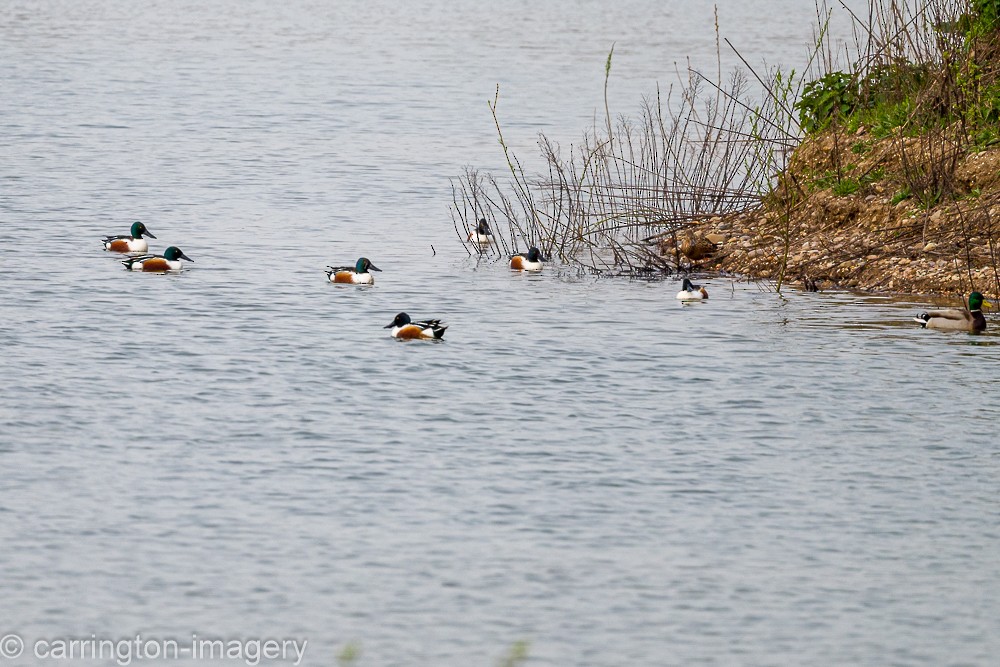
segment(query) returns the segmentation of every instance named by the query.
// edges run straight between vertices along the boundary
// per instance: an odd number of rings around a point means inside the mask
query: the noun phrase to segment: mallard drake
[[[114,252],[125,253],[146,253],[148,250],[148,245],[143,236],[147,236],[151,238],[156,238],[145,226],[142,222],[136,221],[131,225],[130,234],[126,235],[108,236],[104,237],[102,241],[105,250]]]
[[[983,305],[989,306],[993,305],[983,299],[983,295],[979,292],[972,292],[969,297],[967,308],[931,311],[922,313],[915,317],[914,321],[920,323],[922,327],[942,330],[980,332],[986,329],[987,323],[982,311]]]
[[[368,258],[360,257],[354,266],[327,267],[326,273],[330,282],[346,284],[374,284],[374,279],[370,272],[371,271],[381,272],[381,269],[373,265]]]
[[[537,272],[543,270],[543,264],[541,254],[537,247],[531,247],[527,253],[520,253],[512,255],[510,259],[510,268],[516,270],[533,272]]]
[[[437,319],[418,321],[412,321],[408,313],[402,312],[395,316],[394,320],[383,328],[391,329],[391,336],[398,339],[410,340],[414,339],[435,340],[442,339],[447,326]]]
[[[680,300],[688,301],[708,299],[708,293],[704,286],[693,284],[688,278],[684,278],[681,291],[677,293],[676,298]]]
[[[177,246],[169,246],[162,255],[146,254],[124,260],[122,263],[129,271],[158,272],[177,271],[181,270],[181,259],[193,262],[193,260],[187,256]]]

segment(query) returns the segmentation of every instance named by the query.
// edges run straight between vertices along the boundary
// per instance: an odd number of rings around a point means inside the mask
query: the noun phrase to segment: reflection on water
[[[0,454],[5,470],[0,502],[0,573],[9,629],[29,638],[102,635],[309,637],[306,664],[330,664],[349,641],[362,645],[361,664],[492,665],[515,640],[530,641],[531,664],[989,664],[998,647],[997,458],[989,436],[998,404],[991,371],[996,328],[978,336],[922,331],[911,318],[931,303],[921,298],[787,291],[711,277],[707,302],[682,307],[674,298],[680,282],[596,279],[551,265],[540,275],[512,274],[503,263],[468,258],[453,238],[448,180],[468,162],[488,167],[499,159],[485,101],[500,80],[513,140],[528,146],[539,128],[573,136],[594,119],[608,44],[616,40],[617,98],[631,101],[686,52],[711,57],[715,38],[703,9],[596,3],[420,3],[387,11],[380,3],[201,4],[169,0],[152,4],[16,2],[0,8],[2,98],[0,268],[5,318],[0,319]],[[100,236],[124,232],[139,219],[157,234],[154,250],[176,243],[196,261],[178,276],[132,275],[98,246]],[[773,27],[757,20],[759,2],[719,8],[752,44],[784,48],[791,19]],[[398,344],[382,327],[399,311],[451,324],[443,344]],[[372,289],[343,289],[327,282],[323,269],[364,255],[383,270]],[[781,15],[801,16],[806,36],[812,9],[785,2]]]

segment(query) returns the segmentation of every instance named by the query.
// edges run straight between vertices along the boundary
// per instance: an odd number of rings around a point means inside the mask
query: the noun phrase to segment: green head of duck
[[[983,296],[979,291],[970,294],[968,302],[969,310],[974,312],[982,309],[983,305],[990,306],[991,304],[985,301]]]
[[[154,239],[156,238],[145,226],[142,222],[137,221],[132,224],[130,231],[132,238],[137,239],[142,238],[144,235]]]
[[[169,246],[164,252],[163,258],[169,261],[175,261],[182,259],[192,262],[194,261],[187,256],[176,246]]]
[[[368,258],[362,257],[357,260],[355,268],[357,273],[366,273],[370,271],[374,271],[381,272],[381,270],[372,264]]]

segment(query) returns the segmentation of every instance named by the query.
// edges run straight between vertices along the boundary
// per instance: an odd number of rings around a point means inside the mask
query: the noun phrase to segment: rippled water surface
[[[537,131],[575,141],[602,105],[603,60],[616,42],[610,97],[627,113],[686,57],[711,65],[715,49],[712,13],[696,2],[240,2],[10,1],[0,4],[0,514],[0,635],[13,631],[28,641],[60,637],[296,637],[310,640],[304,665],[332,665],[345,645],[360,647],[359,665],[490,665],[525,640],[531,665],[991,665],[1000,650],[996,335],[947,335],[921,330],[909,320],[928,302],[833,293],[777,295],[754,285],[709,279],[710,301],[683,308],[673,299],[678,283],[593,279],[551,267],[540,275],[512,275],[502,264],[469,260],[450,226],[450,181],[467,164],[496,169],[500,159],[487,103],[501,85],[500,109],[513,145],[530,159]],[[720,29],[756,61],[799,63],[813,26],[810,2],[720,2]],[[140,219],[158,236],[153,249],[176,244],[195,260],[181,275],[130,275],[96,243],[103,234],[123,232]],[[381,328],[399,311],[449,321],[445,343],[397,343]],[[352,263],[362,253],[383,269],[374,288],[339,288],[325,282],[324,265]]]

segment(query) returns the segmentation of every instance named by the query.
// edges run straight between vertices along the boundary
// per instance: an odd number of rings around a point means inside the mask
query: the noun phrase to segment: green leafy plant
[[[876,107],[872,109],[872,135],[879,139],[892,135],[894,130],[906,126],[914,110],[913,100],[907,99],[896,103]]]
[[[808,133],[818,132],[826,128],[836,118],[846,118],[854,109],[858,103],[858,86],[853,76],[845,72],[835,71],[804,85],[801,98],[795,103],[795,108],[798,112],[800,125]]]
[[[908,187],[904,187],[904,188],[895,194],[891,199],[890,204],[894,206],[902,201],[903,201],[912,197],[912,192]]]
[[[996,30],[1000,27],[1000,0],[972,0],[971,3],[973,14],[970,27],[967,34],[972,38],[986,35]]]
[[[838,196],[845,196],[856,193],[862,186],[859,180],[854,178],[849,177],[847,178],[843,178],[832,187],[832,192]]]
[[[879,167],[863,175],[860,179],[861,184],[865,186],[871,185],[871,184],[882,180],[885,176],[885,170],[883,167]]]
[[[827,171],[817,176],[812,182],[812,189],[815,190],[825,189],[833,187],[839,180],[836,171]]]
[[[976,131],[972,138],[975,148],[979,150],[983,150],[1000,143],[1000,136],[996,127],[987,127]]]

